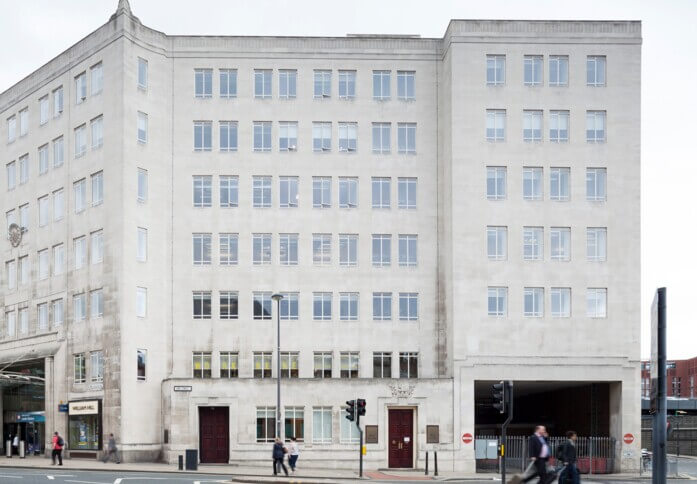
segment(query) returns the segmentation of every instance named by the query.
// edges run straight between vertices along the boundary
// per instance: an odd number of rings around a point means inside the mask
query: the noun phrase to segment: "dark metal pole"
[[[434,451],[434,476],[438,476],[438,464],[437,455],[437,451]]]
[[[276,427],[276,437],[281,439],[281,384],[280,386],[281,378],[281,370],[280,335],[280,302],[283,297],[281,294],[272,294],[272,299],[276,301],[277,325],[277,398]]]
[[[425,475],[428,475],[429,469],[429,460],[428,456],[429,454],[427,449],[425,452]]]
[[[359,478],[362,478],[363,474],[363,433],[362,428],[361,430],[358,420],[356,423],[359,431],[360,440],[359,457]]]
[[[508,424],[512,421],[513,415],[513,385],[512,380],[504,383],[506,403],[508,414],[506,419],[502,425],[500,451],[501,469],[502,483],[506,484],[506,461],[505,463],[506,455],[506,431]]]
[[[657,388],[656,403],[656,412],[654,416],[653,429],[652,484],[665,484],[667,475],[666,460],[667,421],[666,396],[666,288],[659,288],[656,293],[656,298],[654,302],[656,309],[655,317],[656,321],[656,334],[652,335],[656,340],[657,366],[656,371]]]

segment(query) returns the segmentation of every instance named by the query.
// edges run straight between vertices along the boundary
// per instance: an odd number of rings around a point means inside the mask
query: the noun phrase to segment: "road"
[[[115,484],[140,484],[144,483],[153,484],[159,483],[166,484],[170,483],[177,484],[215,483],[230,482],[230,477],[223,475],[193,474],[151,473],[99,471],[58,470],[15,468],[0,468],[0,482],[4,484]]]

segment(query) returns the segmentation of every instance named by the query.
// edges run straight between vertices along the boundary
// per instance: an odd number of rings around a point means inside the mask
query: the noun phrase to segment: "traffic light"
[[[358,420],[360,420],[360,416],[365,416],[366,414],[366,403],[365,399],[357,399],[356,402]]]
[[[493,406],[496,409],[502,414],[506,413],[506,405],[507,401],[506,390],[507,385],[504,381],[498,382],[500,383],[492,385],[492,396],[494,401]]]
[[[346,401],[346,405],[347,405],[346,411],[347,413],[345,417],[350,421],[354,421],[355,417],[355,405],[356,401],[354,400],[349,400],[351,401]]]

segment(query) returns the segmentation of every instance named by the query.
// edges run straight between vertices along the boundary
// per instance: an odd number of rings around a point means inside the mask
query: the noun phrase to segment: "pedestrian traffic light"
[[[351,401],[346,401],[346,405],[347,405],[346,411],[347,413],[345,417],[350,421],[354,421],[355,417],[355,405],[356,401],[354,400],[349,400]]]
[[[360,420],[360,416],[365,416],[366,414],[366,403],[365,399],[357,399],[356,401],[357,413],[357,418],[358,422]]]
[[[506,392],[506,382],[502,381],[492,386],[492,396],[494,401],[493,406],[495,409],[499,410],[499,413],[504,414],[506,411],[506,405],[507,401]]]

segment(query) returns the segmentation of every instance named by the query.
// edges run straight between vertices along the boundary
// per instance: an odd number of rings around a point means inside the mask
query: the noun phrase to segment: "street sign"
[[[177,392],[191,392],[192,390],[192,386],[187,386],[184,385],[180,386],[174,386],[174,391]]]
[[[58,407],[58,411],[61,412],[68,412],[68,404],[59,404]]]
[[[624,443],[628,445],[633,443],[634,442],[634,438],[633,434],[629,433],[628,433],[624,435],[623,438]]]
[[[465,433],[462,435],[462,439],[463,443],[468,444],[469,444],[473,441],[473,437],[471,433]]]

